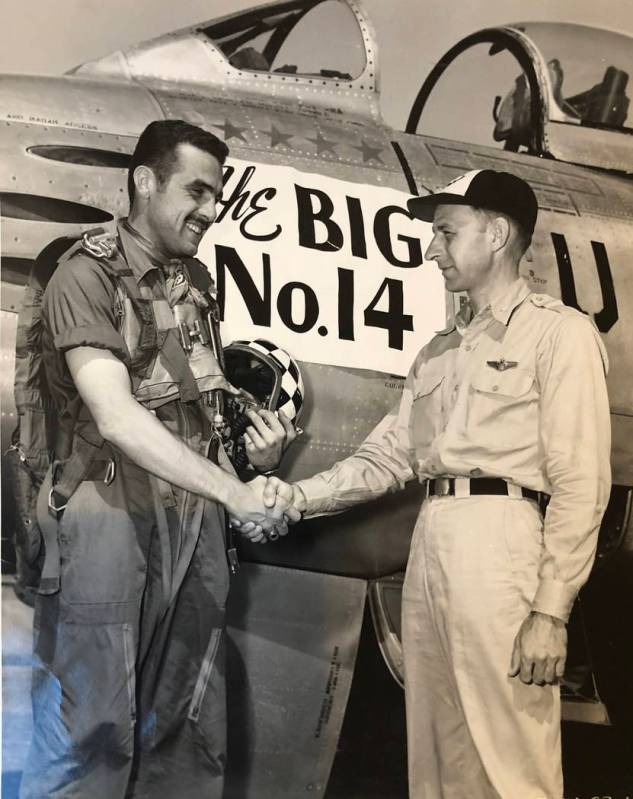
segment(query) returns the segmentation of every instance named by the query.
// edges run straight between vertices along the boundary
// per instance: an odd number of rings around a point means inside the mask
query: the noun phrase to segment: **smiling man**
[[[409,201],[411,214],[433,224],[433,238],[424,257],[436,261],[450,292],[466,292],[469,301],[451,326],[434,337],[420,352],[408,375],[401,400],[352,456],[325,472],[294,484],[294,506],[309,515],[334,512],[400,488],[415,476],[423,483],[426,495],[413,533],[402,599],[402,622],[410,791],[411,799],[556,799],[562,798],[559,691],[566,655],[566,623],[577,592],[589,575],[610,487],[610,419],[605,381],[606,355],[597,331],[585,316],[552,297],[532,293],[519,274],[519,263],[531,240],[537,216],[537,200],[528,184],[509,173],[481,170],[463,175],[437,194]],[[288,488],[272,477],[263,498],[272,505],[277,490]],[[262,534],[250,523],[242,529],[255,541]]]
[[[43,489],[46,559],[35,610],[34,735],[21,786],[22,799],[86,797],[92,799],[222,797],[225,761],[224,622],[229,576],[225,539],[225,508],[244,522],[255,522],[272,533],[286,526],[280,514],[271,520],[261,501],[261,483],[242,484],[224,463],[219,431],[224,394],[236,392],[221,373],[214,287],[205,267],[193,258],[202,237],[215,219],[227,146],[213,135],[179,120],[152,122],[141,135],[129,169],[130,216],[119,223],[117,235],[88,234],[64,256],[47,286],[42,307],[44,363],[52,400],[67,436],[57,441],[56,464]],[[263,432],[249,452],[253,465],[271,469],[294,434],[291,423],[252,415],[253,428]]]

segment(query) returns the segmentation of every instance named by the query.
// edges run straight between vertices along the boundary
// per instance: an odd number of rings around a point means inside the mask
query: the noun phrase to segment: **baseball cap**
[[[437,205],[464,205],[482,209],[500,212],[515,220],[523,229],[525,233],[531,236],[534,230],[538,211],[537,199],[528,183],[516,176],[507,172],[484,169],[471,171],[453,180],[442,191],[427,196],[414,198],[408,201],[408,208],[413,216],[427,222],[432,222]]]

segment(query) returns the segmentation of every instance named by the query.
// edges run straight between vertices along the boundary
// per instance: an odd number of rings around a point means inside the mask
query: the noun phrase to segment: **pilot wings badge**
[[[519,363],[516,361],[509,361],[502,358],[498,360],[491,360],[487,361],[487,365],[499,371],[504,371],[508,369],[516,367]]]

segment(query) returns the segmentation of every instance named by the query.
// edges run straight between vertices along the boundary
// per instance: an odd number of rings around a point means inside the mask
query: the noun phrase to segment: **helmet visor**
[[[279,397],[279,375],[272,362],[265,356],[249,349],[242,349],[234,345],[225,349],[225,374],[230,383],[235,387],[244,390],[253,396],[266,409],[275,410]]]

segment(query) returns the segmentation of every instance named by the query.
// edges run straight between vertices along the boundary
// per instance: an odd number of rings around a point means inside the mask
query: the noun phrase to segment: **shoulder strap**
[[[215,283],[205,264],[196,258],[192,258],[185,260],[192,283],[203,295],[208,304],[209,310],[207,316],[211,338],[211,342],[214,354],[223,372],[225,372],[225,361],[220,332],[220,307],[216,297]]]
[[[99,262],[107,270],[122,288],[132,305],[141,327],[137,345],[138,355],[132,360],[131,369],[133,375],[148,376],[151,371],[154,356],[160,350],[162,359],[169,364],[171,374],[180,386],[181,398],[185,401],[194,401],[200,399],[200,393],[188,360],[177,339],[166,330],[159,330],[156,323],[152,301],[144,298],[141,294],[136,278],[127,263],[122,243],[119,238],[115,257]]]
[[[117,238],[114,249],[108,257],[98,256],[97,260],[100,265],[121,288],[131,303],[140,325],[139,339],[136,345],[137,353],[130,366],[133,373],[144,375],[150,369],[153,357],[162,345],[163,339],[158,330],[153,309],[152,302],[142,296],[138,283],[126,260],[121,241]]]

